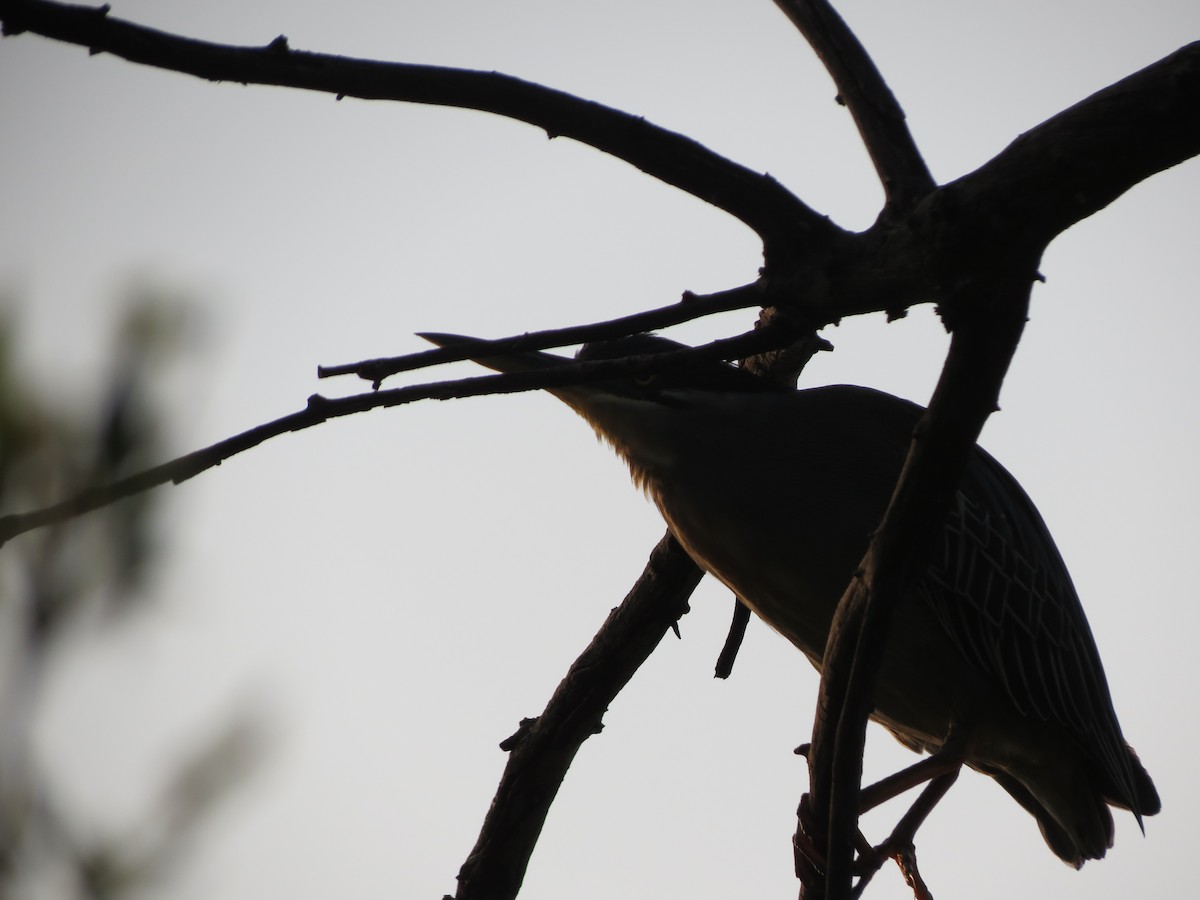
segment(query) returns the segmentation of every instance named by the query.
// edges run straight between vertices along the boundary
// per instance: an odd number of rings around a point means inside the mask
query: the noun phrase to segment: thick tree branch
[[[892,500],[856,574],[840,602],[826,646],[812,745],[809,753],[813,820],[817,833],[808,836],[826,852],[824,896],[820,884],[805,890],[806,900],[822,896],[835,900],[851,900],[851,875],[867,719],[874,706],[874,691],[891,617],[899,601],[925,569],[931,544],[948,512],[959,481],[987,417],[997,408],[1000,388],[1026,321],[1030,290],[1035,277],[1037,258],[1004,257],[997,259],[993,275],[970,286],[953,304],[953,336],[947,360],[926,414],[921,418]]]
[[[883,216],[870,230],[835,242],[822,257],[807,253],[767,275],[772,298],[794,298],[795,305],[815,324],[837,321],[840,317],[880,311],[899,316],[912,305],[959,295],[960,286],[973,282],[993,265],[997,250],[1038,256],[1056,235],[1098,211],[1153,174],[1200,155],[1200,42],[1196,42],[1096,93],[1028,131],[980,168],[925,197],[907,217],[895,220]]]
[[[1149,177],[1200,154],[1200,42],[1194,42],[1159,61],[1095,93],[1018,137],[1006,149],[979,169],[941,188],[942,200],[960,221],[964,210],[979,207],[987,211],[985,215],[967,215],[974,230],[987,228],[994,234],[1012,233],[1032,245],[1044,246],[1070,226],[1094,214]]]
[[[837,230],[827,219],[812,210],[772,179],[720,156],[695,141],[619,110],[503,74],[433,66],[389,63],[292,50],[282,36],[263,47],[233,47],[182,37],[109,17],[107,7],[95,8],[37,0],[0,0],[0,17],[5,35],[28,31],[143,64],[212,80],[295,87],[362,99],[402,101],[481,110],[543,127],[550,137],[566,136],[594,147],[735,216],[762,237],[767,250],[827,239]]]
[[[234,48],[181,38],[113,19],[97,10],[36,0],[0,0],[0,16],[7,34],[27,30],[123,56],[131,60],[209,78],[291,86],[374,99],[394,99],[480,109],[521,119],[602,149],[733,214],[765,237],[764,304],[799,307],[816,327],[852,315],[881,311],[897,315],[916,303],[938,301],[963,283],[996,246],[1015,242],[1038,248],[1075,222],[1099,210],[1146,177],[1200,153],[1200,43],[1193,44],[1098,93],[1022,135],[1001,154],[972,173],[924,197],[908,215],[881,218],[869,231],[853,236],[822,219],[773,180],[732,163],[688,139],[656,127],[636,117],[516,79],[490,73],[352,60],[289,50],[283,41],[266,48]],[[889,133],[881,123],[879,140]]]
[[[512,900],[518,893],[530,857],[550,807],[578,749],[589,736],[600,731],[604,712],[669,630],[687,610],[687,601],[703,574],[669,534],[656,545],[645,570],[620,606],[614,609],[592,642],[573,664],[540,717],[522,722],[521,730],[501,746],[512,751],[475,847],[460,870],[455,900]]]
[[[937,187],[908,129],[903,111],[865,49],[837,12],[824,0],[775,0],[776,4],[799,29],[828,70],[839,91],[838,99],[849,109],[884,188],[889,207],[906,210]]]

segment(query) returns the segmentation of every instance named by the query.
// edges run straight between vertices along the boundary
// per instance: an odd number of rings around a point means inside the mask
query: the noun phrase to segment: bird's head
[[[596,382],[545,388],[573,409],[628,462],[638,485],[651,489],[655,474],[676,464],[679,446],[701,447],[714,418],[744,402],[745,397],[784,393],[782,388],[721,360],[702,360],[666,366],[660,370],[620,373]],[[654,356],[690,348],[658,335],[640,334],[582,346],[575,358],[578,363]],[[483,351],[471,359],[498,372],[507,373],[543,371],[571,364],[571,359],[543,352],[509,352],[491,356]],[[419,336],[441,347],[461,347],[477,341],[473,337],[428,333]]]

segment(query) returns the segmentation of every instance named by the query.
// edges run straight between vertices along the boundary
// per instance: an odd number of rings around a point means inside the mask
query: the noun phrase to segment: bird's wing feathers
[[[961,651],[974,666],[998,678],[1021,713],[1066,726],[1089,749],[1120,797],[1136,809],[1138,796],[1128,751],[1113,708],[1099,655],[1071,579],[1040,514],[1012,476],[981,450],[968,469],[945,529],[920,588]]]

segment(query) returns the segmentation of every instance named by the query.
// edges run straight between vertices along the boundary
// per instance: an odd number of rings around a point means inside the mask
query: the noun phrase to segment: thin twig
[[[799,29],[823,63],[837,86],[840,101],[849,109],[883,186],[890,207],[909,211],[919,199],[935,190],[936,184],[907,126],[903,110],[863,46],[839,15],[826,0],[775,0],[776,4]]]
[[[751,610],[739,599],[735,597],[730,627],[726,639],[720,652],[715,666],[714,677],[722,679],[728,679],[744,638],[751,615]]]
[[[738,288],[702,296],[686,292],[678,303],[606,321],[557,329],[550,329],[481,342],[465,347],[445,347],[394,357],[379,358],[346,364],[318,367],[318,378],[325,378],[351,374],[372,382],[377,387],[384,378],[405,371],[478,357],[480,348],[494,351],[495,355],[552,348],[601,340],[610,340],[633,334],[667,327],[717,313],[760,306],[765,302],[763,285],[758,281]]]

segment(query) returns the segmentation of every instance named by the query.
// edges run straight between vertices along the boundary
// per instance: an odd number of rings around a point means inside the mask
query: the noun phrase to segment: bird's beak
[[[671,423],[667,422],[666,432],[659,404],[648,401],[634,389],[630,378],[544,388],[545,390],[570,407],[581,417],[628,462],[636,484],[645,487],[648,483],[647,464],[669,465],[671,459],[666,450],[669,443],[665,436]],[[505,374],[543,371],[569,364],[575,360],[537,351],[507,352],[491,355],[482,346],[478,355],[471,354],[468,358],[484,366]],[[439,346],[463,348],[478,342],[476,338],[438,333],[422,333],[418,336]]]
[[[499,355],[488,355],[481,349],[480,355],[470,355],[470,359],[486,367],[505,374],[538,371],[542,371],[570,363],[571,359],[537,351],[528,351],[506,352]],[[459,335],[440,333],[420,333],[416,335],[440,347],[467,347],[473,344],[479,343],[481,339]]]
[[[544,371],[573,363],[573,359],[539,351],[510,351],[490,356],[482,347],[478,355],[473,354],[467,358],[479,364],[504,374]],[[597,381],[588,383],[544,388],[547,392],[565,403],[589,421],[593,419],[595,404],[618,400],[629,392],[622,389],[619,382]],[[418,336],[441,347],[467,347],[482,340],[466,336],[439,333],[419,333]]]
[[[647,405],[633,402],[629,386],[621,380],[593,382],[544,388],[546,391],[570,407],[610,441],[616,433],[627,430],[625,423],[630,407]],[[572,363],[572,359],[538,351],[518,351],[490,355],[482,347],[478,355],[473,354],[467,357],[484,366],[504,374],[544,371]],[[480,341],[476,338],[440,333],[420,333],[418,336],[441,347],[465,347]]]

